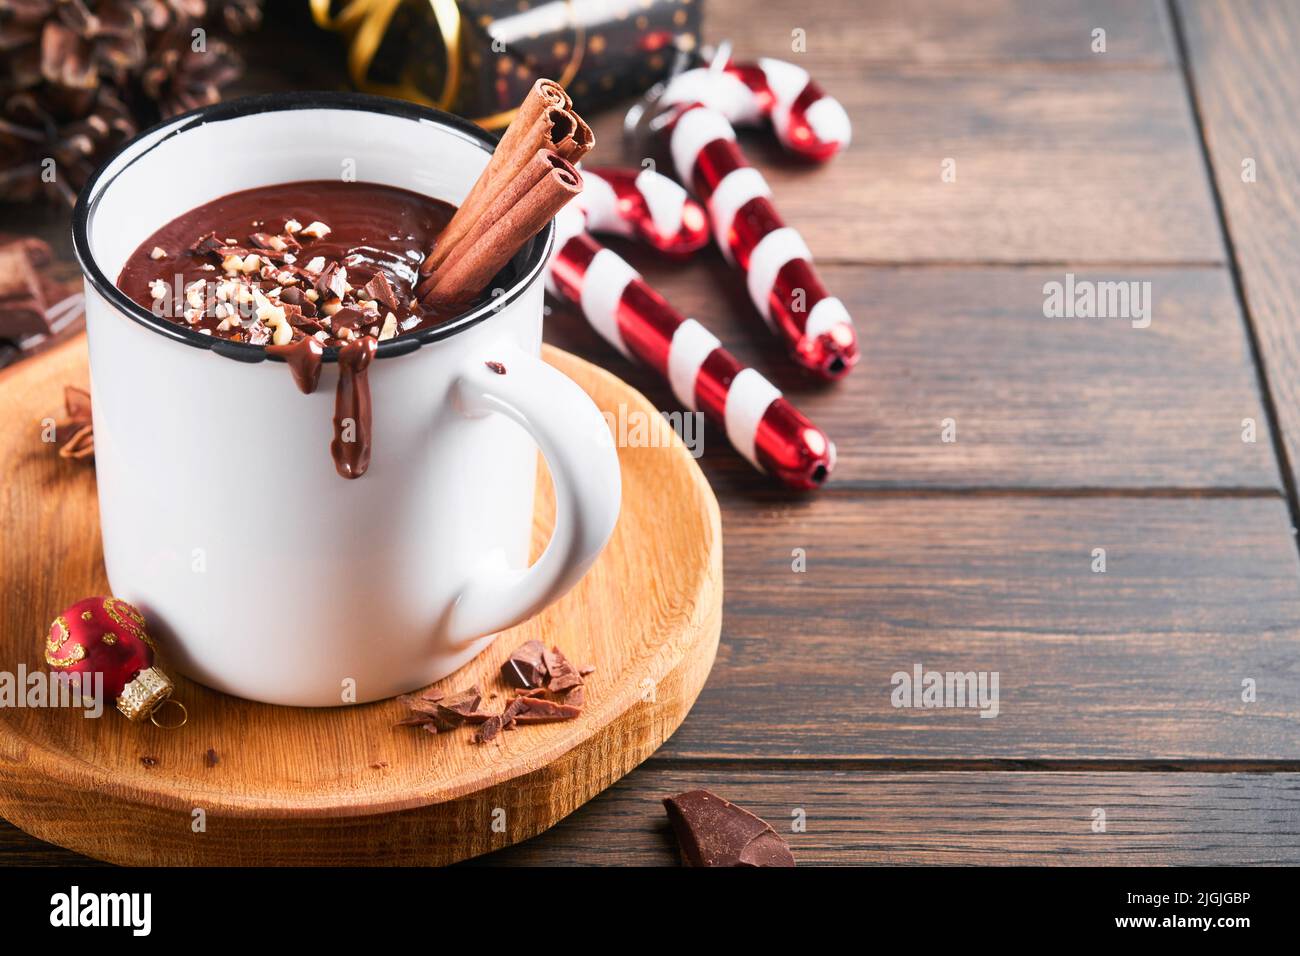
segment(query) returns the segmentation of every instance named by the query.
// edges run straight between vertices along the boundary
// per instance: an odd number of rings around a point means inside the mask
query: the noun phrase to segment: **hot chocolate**
[[[317,181],[262,187],[235,193],[200,206],[155,231],[126,261],[117,285],[135,301],[161,316],[202,333],[262,347],[285,360],[300,391],[311,394],[317,387],[325,348],[337,348],[340,370],[331,450],[338,473],[347,479],[361,477],[368,467],[371,445],[368,370],[378,342],[435,325],[447,316],[413,298],[421,264],[455,211],[448,204],[401,189],[376,184]]]
[[[434,325],[447,317],[411,297],[421,264],[455,210],[448,204],[401,189],[369,183],[314,181],[268,186],[238,192],[204,204],[170,222],[148,237],[127,261],[116,283],[130,298],[159,315],[204,334],[257,345],[285,346],[310,336],[326,347],[339,347],[367,333],[380,341]]]

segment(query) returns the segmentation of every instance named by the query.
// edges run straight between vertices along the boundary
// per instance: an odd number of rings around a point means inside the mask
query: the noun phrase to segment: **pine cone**
[[[159,119],[219,100],[221,88],[239,76],[240,64],[233,50],[213,34],[249,30],[261,23],[261,0],[9,0],[0,9],[0,201],[26,201],[42,196],[58,196],[71,203],[84,182],[120,142]],[[199,52],[193,49],[195,27],[204,27],[204,45]]]

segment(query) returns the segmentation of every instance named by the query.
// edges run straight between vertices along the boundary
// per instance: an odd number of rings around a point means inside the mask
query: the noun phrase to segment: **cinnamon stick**
[[[569,201],[582,190],[582,178],[573,165],[552,151],[539,150],[510,182],[506,183],[467,232],[472,241],[462,241],[448,255],[442,266],[422,283],[419,290],[422,303],[441,309],[450,309],[468,304],[529,238],[533,236]]]
[[[571,163],[577,163],[594,146],[594,137],[588,125],[572,111],[572,103],[566,92],[554,80],[538,79],[495,149],[487,166],[423,263],[421,272],[426,275],[438,268],[482,216],[494,193],[511,180],[539,149],[551,149]]]
[[[417,294],[422,296],[431,290],[459,259],[467,255],[483,254],[478,247],[487,231],[498,221],[526,199],[528,193],[545,176],[557,168],[568,168],[576,176],[576,170],[556,153],[546,150],[539,150],[496,191],[485,199],[485,207],[475,221],[470,224],[458,243],[449,249],[435,273],[425,278],[417,288]]]

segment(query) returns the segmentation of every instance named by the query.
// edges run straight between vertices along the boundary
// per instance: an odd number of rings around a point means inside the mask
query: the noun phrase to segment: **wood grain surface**
[[[759,769],[652,764],[625,779],[557,826],[548,836],[474,861],[484,865],[561,865],[579,859],[586,865],[674,865],[678,855],[659,800],[663,795],[701,787],[719,790],[770,821],[789,843],[800,865],[1059,865],[1126,866],[1287,864],[1300,856],[1300,774],[871,772],[860,769],[800,768]],[[804,832],[791,832],[800,817]]]
[[[1244,295],[1259,342],[1262,363],[1275,403],[1293,482],[1300,459],[1300,273],[1295,266],[1300,259],[1300,129],[1296,119],[1296,105],[1300,100],[1300,73],[1294,66],[1300,31],[1300,5],[1279,0],[1247,0],[1243,2],[1180,2],[1195,97],[1205,132],[1205,141],[1230,234]]]
[[[1229,277],[1219,269],[1114,270],[1019,268],[986,269],[825,267],[823,276],[852,312],[866,358],[862,371],[829,388],[813,382],[792,364],[748,304],[743,279],[711,252],[683,268],[613,239],[609,241],[656,285],[672,289],[672,301],[683,312],[707,324],[741,360],[758,367],[837,442],[838,456],[833,488],[1249,488],[1282,490],[1264,407]],[[1127,318],[1048,318],[1043,315],[1044,284],[1065,281],[1067,270],[1079,280],[1150,282],[1151,325],[1139,329]],[[617,355],[568,305],[556,304],[546,327],[549,341],[598,359],[666,409],[676,407],[670,389],[652,373]],[[717,430],[705,430],[703,466],[720,493],[757,490],[767,483],[736,457]],[[956,441],[943,441],[944,419],[953,419]],[[1254,423],[1254,442],[1243,441],[1243,419]]]
[[[712,42],[730,38],[739,50],[762,50],[766,55],[781,57],[791,48],[793,29],[804,29],[808,57],[822,67],[865,64],[885,71],[901,64],[1003,66],[1043,65],[1101,69],[1163,67],[1176,64],[1177,57],[1162,0],[989,0],[977,3],[970,0],[818,0],[814,7],[801,0],[765,0],[761,3],[705,2],[705,36]],[[1103,56],[1092,51],[1092,31],[1106,29],[1107,49]]]
[[[717,503],[686,449],[648,403],[614,376],[550,347],[547,360],[579,382],[602,410],[645,414],[656,430],[647,445],[619,447],[626,505],[606,550],[575,589],[530,622],[502,633],[489,650],[435,686],[447,695],[475,684],[498,697],[484,708],[500,712],[510,692],[496,673],[511,649],[532,638],[560,647],[575,662],[597,666],[587,683],[588,703],[577,720],[518,729],[475,747],[470,730],[436,736],[395,725],[408,711],[398,700],[349,707],[308,709],[260,705],[207,689],[177,676],[177,697],[189,708],[190,721],[177,731],[129,723],[109,708],[99,720],[45,708],[0,709],[0,814],[37,836],[112,862],[196,865],[242,863],[446,863],[537,835],[649,756],[679,724],[704,683],[714,658],[720,626],[721,544]],[[43,418],[58,416],[64,384],[87,381],[85,336],[0,374],[0,400],[17,423],[0,438],[0,506],[7,542],[0,554],[0,657],[7,670],[43,671],[43,635],[58,608],[82,596],[108,593],[101,560],[93,468],[65,460],[41,439]],[[555,512],[548,476],[540,473],[535,552],[548,540]],[[206,826],[197,833],[190,824],[200,810]],[[672,509],[679,517],[665,526],[660,517]]]
[[[810,508],[771,499],[743,514],[726,511],[726,626],[717,670],[688,721],[664,750],[665,757],[812,758],[975,760],[1300,760],[1295,707],[1300,698],[1300,565],[1281,499],[952,496],[866,498],[829,495]],[[982,718],[976,709],[897,709],[891,704],[892,674],[925,670],[999,673],[1000,708],[995,718]],[[1241,700],[1245,679],[1256,681],[1256,703]],[[792,572],[793,549],[803,548],[806,572]],[[1093,572],[1096,548],[1105,548],[1106,572]]]
[[[1285,0],[823,0],[705,0],[705,40],[732,39],[737,57],[772,56],[796,61],[845,104],[855,125],[853,146],[824,168],[791,163],[763,130],[743,133],[741,141],[855,318],[865,347],[863,365],[836,387],[815,386],[793,370],[745,300],[742,281],[709,250],[682,267],[611,240],[681,310],[700,319],[832,433],[841,452],[833,482],[818,495],[788,496],[740,463],[715,430],[706,430],[702,465],[721,501],[727,591],[719,659],[695,709],[663,751],[542,836],[478,860],[497,865],[674,864],[660,798],[700,785],[753,809],[786,833],[795,809],[807,811],[807,832],[788,834],[800,864],[1299,863],[1300,571],[1294,528],[1300,369],[1297,209],[1300,12]],[[344,84],[336,40],[269,28],[255,38],[244,92]],[[1152,282],[1153,324],[1044,318],[1042,285],[1065,275]],[[892,708],[890,674],[919,662],[928,668],[1000,671],[1000,714]],[[546,338],[624,377],[661,409],[676,409],[667,387],[613,353],[562,306],[547,321]],[[74,857],[0,825],[0,862],[58,863]],[[600,141],[592,162],[624,164],[620,108],[591,116]],[[58,237],[59,217],[23,210],[20,220]],[[1257,182],[1240,181],[1242,158],[1257,159]],[[957,442],[939,440],[943,417],[956,419]],[[956,182],[940,181],[943,159],[956,160]],[[1091,571],[1096,547],[1106,548],[1107,572]],[[805,549],[806,572],[792,572],[793,549]],[[1095,29],[1106,30],[1106,53],[1091,50]],[[1092,832],[1095,809],[1106,810],[1106,833]],[[1244,679],[1256,680],[1257,700],[1242,701]],[[803,29],[807,52],[792,52],[793,30]],[[1242,442],[1242,419],[1254,421],[1256,441]]]

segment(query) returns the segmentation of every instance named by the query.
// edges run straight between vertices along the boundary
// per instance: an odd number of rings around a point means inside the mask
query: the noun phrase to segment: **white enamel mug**
[[[303,707],[383,699],[444,677],[479,653],[495,633],[537,613],[579,581],[608,540],[619,514],[621,483],[616,454],[599,411],[575,383],[540,360],[543,276],[555,229],[550,224],[507,267],[508,288],[490,303],[433,329],[382,342],[372,365],[373,431],[370,470],[356,481],[337,475],[329,452],[338,364],[328,352],[318,391],[300,394],[286,366],[257,347],[214,339],[155,317],[116,289],[114,281],[131,252],[161,225],[206,202],[238,190],[284,182],[338,178],[347,163],[360,181],[397,186],[458,204],[488,161],[492,139],[464,120],[396,101],[350,94],[299,94],[232,101],[179,117],[129,143],[84,189],[75,215],[74,241],[85,276],[98,487],[105,564],[113,593],[138,606],[163,642],[167,666],[211,687],[254,700]],[[557,506],[556,528],[541,558],[528,567],[539,446],[553,476]]]

